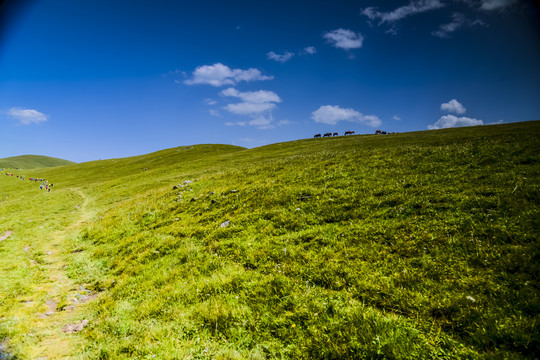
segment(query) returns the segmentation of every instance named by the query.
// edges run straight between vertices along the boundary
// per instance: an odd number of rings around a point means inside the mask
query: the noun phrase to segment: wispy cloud
[[[241,99],[243,103],[252,104],[270,104],[275,106],[275,103],[281,102],[281,100],[277,94],[271,91],[262,90],[250,92],[251,91],[243,92],[239,91],[234,88],[229,88],[224,90],[220,93],[222,96],[231,97],[235,97]],[[255,112],[260,112],[259,110]]]
[[[269,80],[273,79],[273,76],[267,76],[262,74],[260,70],[254,68],[250,68],[245,70],[239,69],[232,69],[221,63],[217,63],[213,65],[205,65],[197,67],[193,72],[191,78],[184,81],[186,85],[206,84],[218,87],[226,85],[234,85],[242,81],[250,82],[255,81]]]
[[[277,62],[284,63],[291,59],[294,55],[294,53],[286,51],[282,54],[278,54],[272,51],[271,51],[267,53],[267,55],[268,59],[273,60]]]
[[[240,99],[242,102],[227,104],[224,109],[233,114],[248,116],[252,119],[246,122],[242,121],[229,124],[236,124],[242,126],[249,125],[254,126],[260,129],[266,129],[275,127],[273,121],[272,110],[275,108],[276,104],[282,101],[280,97],[274,92],[265,90],[241,92],[234,88],[229,88],[222,91],[220,94],[226,97],[234,97]]]
[[[472,126],[483,125],[483,121],[477,119],[465,117],[457,117],[454,115],[446,115],[441,117],[440,117],[438,121],[433,124],[428,126],[428,129],[432,130],[435,129],[451,128],[455,127]]]
[[[270,60],[276,61],[277,62],[284,63],[288,61],[296,55],[301,56],[308,55],[312,55],[316,54],[317,50],[314,46],[308,46],[303,49],[296,52],[284,51],[284,53],[280,54],[273,51],[268,52],[266,57]]]
[[[449,102],[441,104],[440,109],[442,110],[440,111],[445,111],[452,112],[458,114],[463,114],[466,112],[466,108],[460,103],[455,99],[453,99],[449,101]]]
[[[474,20],[467,19],[464,14],[458,13],[454,13],[452,16],[452,21],[449,23],[440,25],[438,30],[432,32],[432,35],[442,38],[448,38],[450,34],[456,31],[461,28],[468,27],[472,27],[478,25],[485,26],[486,24],[482,21],[478,19]]]
[[[402,120],[401,117],[400,117],[396,115],[394,115],[393,118],[393,120],[399,121]]]
[[[25,125],[36,124],[47,121],[48,120],[48,116],[36,110],[32,109],[26,109],[15,107],[13,107],[6,112],[7,115],[12,118],[18,120],[21,125]]]
[[[345,29],[340,28],[335,30],[329,31],[323,34],[323,37],[335,47],[340,48],[346,50],[361,48],[363,43],[364,38],[361,33],[356,33],[351,30]]]
[[[380,25],[386,23],[393,23],[408,17],[414,15],[437,9],[441,8],[445,6],[440,0],[411,0],[409,4],[395,9],[388,12],[381,12],[375,7],[369,7],[363,10],[361,14],[374,21],[378,20]]]
[[[315,47],[313,46],[309,46],[304,48],[302,53],[300,54],[307,54],[312,55],[316,53],[317,51]]]
[[[379,126],[382,122],[376,115],[365,115],[351,108],[341,108],[340,106],[328,105],[324,106],[320,106],[317,110],[312,112],[311,118],[316,122],[331,125],[335,125],[341,121],[345,121],[363,123],[367,124],[369,126],[374,127]]]
[[[491,11],[494,10],[500,10],[505,8],[517,2],[517,0],[482,0],[480,8],[483,10]]]

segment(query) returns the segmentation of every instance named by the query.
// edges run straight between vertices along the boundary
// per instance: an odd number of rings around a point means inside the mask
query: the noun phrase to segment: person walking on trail
[[[43,185],[40,185],[40,190],[42,190],[43,189]]]

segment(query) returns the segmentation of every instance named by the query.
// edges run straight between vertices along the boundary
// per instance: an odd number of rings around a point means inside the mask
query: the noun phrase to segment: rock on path
[[[69,324],[63,327],[62,330],[64,333],[68,333],[68,334],[77,332],[81,331],[84,327],[86,327],[89,321],[87,320],[82,320],[80,323],[76,324]]]

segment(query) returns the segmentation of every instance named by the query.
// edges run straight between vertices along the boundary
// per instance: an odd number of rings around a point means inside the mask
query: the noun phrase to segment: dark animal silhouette
[[[316,138],[320,138],[321,136],[321,134],[317,134],[313,137]]]
[[[356,132],[353,131],[346,131],[344,135],[352,135]]]
[[[330,131],[329,133],[325,133],[323,137],[331,137],[332,135],[332,134]]]
[[[334,131],[333,136],[338,136],[339,135],[336,131],[335,133]]]
[[[375,134],[380,134],[383,132],[380,130],[376,130]]]

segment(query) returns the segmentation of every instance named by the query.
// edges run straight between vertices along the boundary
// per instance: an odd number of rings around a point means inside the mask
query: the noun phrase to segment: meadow
[[[55,358],[96,359],[535,359],[540,351],[540,248],[540,199],[539,195],[540,121],[385,135],[364,135],[302,140],[250,149],[212,144],[181,147],[135,157],[19,171],[22,176],[44,178],[55,185],[50,193],[39,190],[39,185],[0,174],[0,235],[11,232],[0,244],[0,342],[17,359]],[[88,319],[88,325],[80,331],[66,334],[61,328]]]

